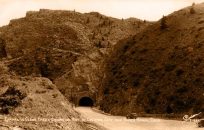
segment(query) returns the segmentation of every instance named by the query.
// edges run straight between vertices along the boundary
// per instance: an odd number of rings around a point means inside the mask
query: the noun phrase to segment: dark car
[[[130,113],[126,115],[126,118],[129,119],[136,119],[138,117],[136,113]]]
[[[204,127],[204,120],[200,120],[198,123],[198,127]]]

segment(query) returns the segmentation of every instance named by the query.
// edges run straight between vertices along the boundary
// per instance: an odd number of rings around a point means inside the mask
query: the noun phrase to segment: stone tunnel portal
[[[82,106],[90,107],[94,105],[94,101],[89,97],[83,97],[79,100],[79,104],[77,105]]]

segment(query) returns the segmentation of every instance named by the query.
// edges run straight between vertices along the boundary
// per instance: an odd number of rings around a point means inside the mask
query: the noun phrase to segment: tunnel
[[[93,106],[94,102],[93,101],[90,97],[82,97],[79,101],[79,106],[82,106],[89,107]]]

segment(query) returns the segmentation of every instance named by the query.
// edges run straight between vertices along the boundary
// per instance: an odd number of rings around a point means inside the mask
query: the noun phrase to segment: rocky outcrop
[[[61,92],[68,96],[69,96],[70,91],[68,90],[72,89],[77,91],[89,91],[93,93],[97,92],[97,88],[101,83],[100,79],[101,81],[103,74],[103,62],[105,58],[108,54],[108,50],[106,49],[98,49],[100,50],[96,51],[89,55],[83,57],[79,57],[72,65],[72,70],[66,73],[62,76],[56,79],[55,82]],[[88,85],[88,90],[86,88]]]

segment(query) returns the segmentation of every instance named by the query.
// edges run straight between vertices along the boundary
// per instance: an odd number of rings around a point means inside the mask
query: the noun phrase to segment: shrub
[[[86,20],[86,24],[90,23],[90,19],[88,17]]]
[[[36,90],[36,91],[37,94],[41,94],[46,93],[46,90]]]
[[[98,48],[102,48],[102,44],[100,40],[97,42],[95,42],[95,46]]]
[[[57,94],[53,94],[52,97],[55,98],[59,95]]]
[[[167,21],[166,16],[163,16],[161,20],[160,27],[160,29],[165,29],[169,26],[167,26]]]
[[[179,88],[175,91],[178,93],[184,93],[188,91],[188,88],[184,86],[184,87]]]
[[[175,69],[176,67],[176,65],[171,63],[169,63],[165,65],[165,71],[168,72],[169,72]]]
[[[26,93],[24,93],[19,90],[18,90],[14,87],[9,87],[5,93],[1,95],[0,96],[0,114],[9,114],[11,110],[12,110],[21,104],[21,100],[22,100],[27,96]]]
[[[194,8],[195,4],[196,3],[193,3],[190,9],[190,14],[195,14],[196,12]]]
[[[183,74],[184,72],[184,70],[182,69],[177,69],[176,72],[176,76],[179,76]]]
[[[195,14],[195,10],[194,7],[191,7],[190,10],[190,14]]]
[[[0,58],[3,58],[7,56],[6,50],[5,47],[6,49],[6,44],[4,40],[0,38]]]

